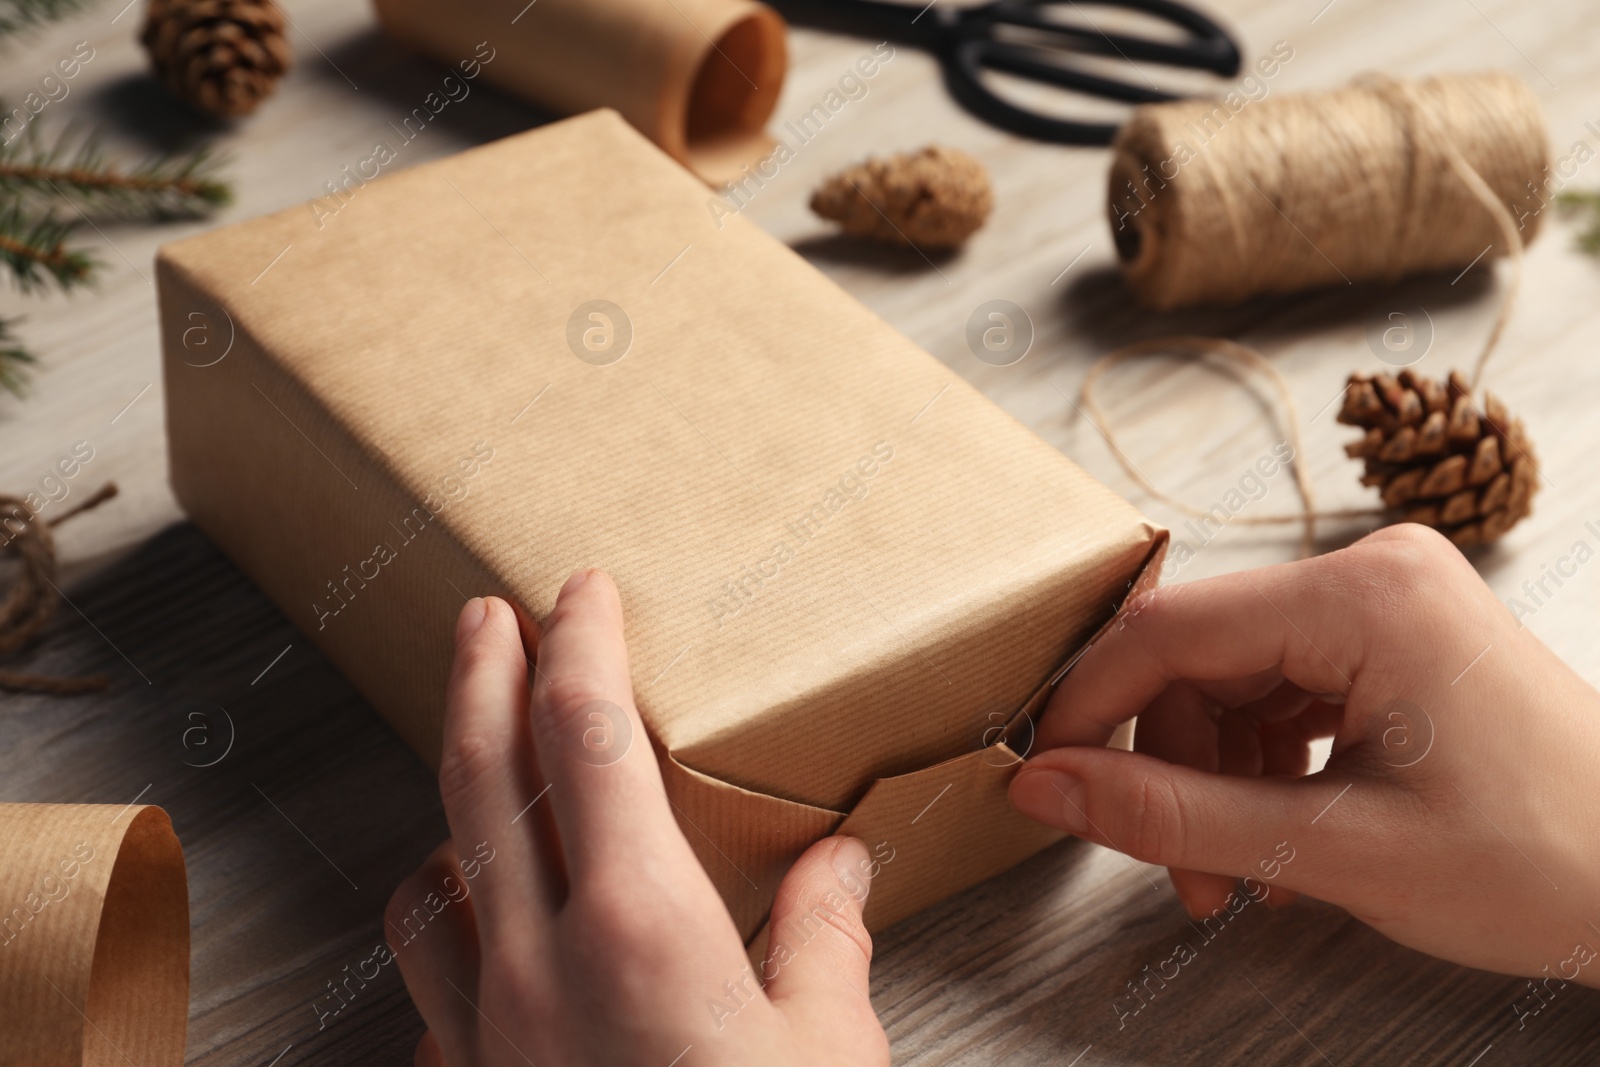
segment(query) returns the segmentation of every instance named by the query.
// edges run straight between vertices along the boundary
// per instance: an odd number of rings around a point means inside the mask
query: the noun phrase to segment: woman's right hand
[[[1327,556],[1157,590],[1133,601],[1062,682],[1041,720],[1033,755],[1011,785],[1012,803],[1032,818],[1167,868],[1181,899],[1197,919],[1227,904],[1237,877],[1250,876],[1280,904],[1300,892],[1339,905],[1390,938],[1435,956],[1494,971],[1600,985],[1600,696],[1517,621],[1452,545],[1430,529],[1398,525]],[[1134,753],[1103,748],[1116,725],[1138,716]],[[1333,736],[1327,768],[1307,776],[1310,741]]]

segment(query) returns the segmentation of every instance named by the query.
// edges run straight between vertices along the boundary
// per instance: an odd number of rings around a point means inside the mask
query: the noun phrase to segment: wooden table
[[[0,313],[27,312],[22,332],[45,360],[26,402],[0,397],[0,489],[23,492],[80,439],[95,451],[73,494],[115,478],[124,495],[61,530],[71,603],[29,663],[42,671],[108,670],[117,680],[111,695],[86,699],[0,698],[0,801],[156,802],[171,812],[189,859],[194,937],[190,1062],[207,1064],[406,1063],[421,1026],[392,968],[319,1027],[329,984],[376,945],[387,893],[446,832],[431,777],[298,632],[181,517],[167,486],[151,259],[156,245],[207,223],[85,231],[107,269],[96,293],[0,300]],[[1198,548],[1180,581],[1294,557],[1295,533],[1232,527],[1201,548],[1173,510],[1143,497],[1068,401],[1094,355],[1124,341],[1170,332],[1223,333],[1258,345],[1287,377],[1308,420],[1305,453],[1325,506],[1365,503],[1328,407],[1351,369],[1380,369],[1366,336],[1392,312],[1425,308],[1435,334],[1423,371],[1467,363],[1494,316],[1503,281],[1490,272],[1252,304],[1229,312],[1155,316],[1135,308],[1115,277],[1102,203],[1106,153],[1025,143],[980,126],[948,102],[929,58],[904,50],[754,198],[746,211],[1024,422]],[[1162,871],[1071,842],[879,936],[872,992],[900,1064],[1580,1064],[1600,1056],[1600,995],[1569,988],[1522,1031],[1510,1009],[1524,983],[1450,966],[1395,947],[1333,909],[1308,903],[1280,913],[1251,907],[1122,1027],[1114,1004],[1189,931]],[[136,150],[209,136],[232,157],[237,219],[310,199],[434,86],[439,72],[390,45],[359,0],[289,2],[298,66],[259,116],[231,130],[213,130],[177,113],[147,77],[134,37],[142,11],[105,4],[10,47],[0,65],[0,92],[16,101],[81,38],[96,54],[44,121],[81,117],[107,123],[113,148]],[[1253,58],[1281,39],[1294,49],[1271,92],[1332,86],[1366,69],[1408,74],[1500,66],[1525,77],[1545,103],[1557,154],[1600,140],[1584,123],[1600,117],[1600,21],[1583,0],[1226,0],[1218,6]],[[1549,477],[1535,516],[1476,564],[1506,598],[1578,541],[1600,504],[1591,467],[1600,435],[1587,403],[1600,381],[1590,342],[1600,265],[1574,250],[1570,225],[1554,220],[1529,255],[1523,295],[1489,382],[1530,423]],[[806,193],[821,176],[870,152],[935,141],[961,146],[988,162],[998,187],[995,216],[962,255],[938,261],[839,242],[806,210]],[[1120,371],[1104,393],[1139,468],[1202,507],[1218,499],[1280,435],[1258,395],[1207,370],[1153,364]],[[407,150],[413,163],[513,132],[540,116],[482,89],[443,115]],[[1591,643],[1596,575],[1585,570],[1526,621],[1590,680],[1600,680],[1600,644]],[[779,121],[807,111],[870,44],[797,29]],[[1022,305],[1038,330],[1031,355],[1007,369],[980,364],[962,339],[971,309],[996,296]],[[1297,506],[1281,477],[1258,513]],[[1326,529],[1329,548],[1366,529]],[[1600,184],[1593,163],[1576,184]]]

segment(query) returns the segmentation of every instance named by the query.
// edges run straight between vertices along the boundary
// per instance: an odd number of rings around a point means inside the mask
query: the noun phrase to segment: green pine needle
[[[50,214],[36,216],[25,212],[20,204],[14,202],[0,209],[0,262],[9,268],[19,289],[25,292],[44,287],[52,278],[64,291],[86,282],[97,265],[86,253],[67,249],[64,244],[76,228],[75,223]]]
[[[95,0],[0,0],[0,36],[7,36],[76,14],[92,6]]]
[[[95,134],[81,135],[70,126],[48,144],[41,141],[36,122],[10,144],[0,145],[0,199],[28,200],[36,204],[58,205],[63,199],[86,215],[101,221],[137,221],[203,217],[232,201],[232,187],[215,177],[220,161],[207,150],[158,154],[128,168],[107,159]]]
[[[1557,198],[1557,204],[1565,216],[1585,216],[1584,226],[1577,236],[1577,244],[1580,249],[1591,254],[1600,254],[1600,190],[1575,190],[1561,192]]]
[[[0,387],[18,397],[23,396],[27,380],[27,367],[37,361],[12,332],[12,328],[18,320],[0,319]]]
[[[0,272],[7,272],[20,291],[29,292],[56,286],[65,291],[89,283],[100,265],[86,253],[67,246],[81,223],[156,220],[203,217],[232,200],[231,186],[215,177],[219,161],[206,150],[158,154],[130,167],[107,158],[93,132],[82,136],[70,125],[48,143],[42,141],[39,123],[28,122],[26,132],[6,143],[0,135]],[[0,39],[18,29],[72,13],[93,0],[0,0]],[[12,331],[14,320],[0,319],[0,389],[22,396],[34,358]],[[0,101],[0,123],[10,111]]]

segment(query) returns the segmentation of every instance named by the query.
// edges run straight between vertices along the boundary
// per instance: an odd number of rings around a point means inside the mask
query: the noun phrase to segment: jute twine
[[[1513,266],[1498,312],[1468,379],[1475,393],[1511,315],[1521,285],[1524,243],[1537,232],[1539,216],[1534,192],[1546,168],[1545,131],[1537,100],[1522,82],[1506,74],[1440,77],[1416,84],[1380,79],[1334,92],[1272,99],[1248,107],[1166,180],[1158,162],[1178,157],[1177,143],[1215,108],[1203,100],[1140,107],[1118,137],[1112,171],[1110,213],[1126,280],[1143,302],[1159,309],[1237,301],[1251,296],[1465,265],[1504,254]],[[1121,468],[1150,495],[1191,518],[1209,515],[1153,485],[1127,458],[1093,392],[1104,371],[1127,360],[1159,355],[1191,359],[1220,358],[1270,380],[1294,459],[1290,465],[1303,508],[1296,514],[1233,517],[1229,522],[1254,526],[1302,523],[1302,555],[1313,553],[1316,520],[1384,516],[1382,508],[1319,511],[1303,461],[1299,412],[1285,378],[1256,349],[1215,337],[1174,336],[1130,344],[1105,355],[1092,366],[1081,387],[1080,405],[1106,439]]]
[[[1511,253],[1501,214],[1524,224],[1523,243],[1538,231],[1548,157],[1546,129],[1537,99],[1522,81],[1506,73],[1443,76],[1411,83],[1381,77],[1326,93],[1266,97],[1233,114],[1216,102],[1191,100],[1140,107],[1120,131],[1113,148],[1108,207],[1124,278],[1143,304],[1160,309],[1236,303],[1253,296],[1365,281],[1385,282],[1422,271],[1458,270],[1486,256]],[[1492,201],[1501,208],[1489,216],[1478,207]]]
[[[0,657],[8,656],[24,648],[40,634],[52,619],[61,593],[56,585],[57,567],[53,528],[117,495],[117,487],[110,482],[89,497],[46,523],[20,498],[0,495],[0,528],[7,539],[0,551],[18,558],[22,567],[17,579],[0,602]],[[104,689],[110,682],[104,675],[66,678],[0,669],[0,689],[23,692],[70,694]]]

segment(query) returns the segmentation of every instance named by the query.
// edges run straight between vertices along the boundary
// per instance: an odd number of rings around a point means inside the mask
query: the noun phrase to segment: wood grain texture
[[[97,450],[72,492],[116,478],[124,496],[62,529],[72,602],[28,665],[47,671],[107,670],[118,680],[110,695],[70,700],[0,696],[0,801],[155,802],[170,810],[188,856],[195,937],[190,1061],[198,1064],[407,1063],[421,1026],[392,967],[319,1027],[331,983],[372,952],[388,892],[446,833],[433,781],[333,669],[179,514],[167,485],[151,259],[156,245],[209,223],[86,230],[107,270],[97,291],[68,298],[0,295],[0,314],[27,313],[21,331],[46,360],[27,402],[0,397],[0,489],[25,491],[79,439]],[[983,127],[950,104],[929,58],[904,49],[752,198],[744,214],[797,249],[889,321],[1198,550],[1180,580],[1293,558],[1296,533],[1231,528],[1202,546],[1174,512],[1141,496],[1070,402],[1092,358],[1116,344],[1169,332],[1222,333],[1259,346],[1289,379],[1309,423],[1305,452],[1325,506],[1365,504],[1328,406],[1351,370],[1381,368],[1365,337],[1392,312],[1425,309],[1435,337],[1421,371],[1467,365],[1493,318],[1503,279],[1488,271],[1255,303],[1227,311],[1154,316],[1134,306],[1116,279],[1102,201],[1107,153],[1026,143]],[[1120,1028],[1116,1004],[1190,931],[1162,872],[1071,842],[879,936],[872,995],[902,1064],[1588,1064],[1600,1054],[1600,995],[1569,988],[1522,1031],[1510,1009],[1523,983],[1442,964],[1390,944],[1331,907],[1249,908]],[[0,95],[19,100],[78,39],[97,53],[43,122],[79,117],[111,124],[111,146],[132,151],[208,136],[231,155],[240,198],[223,219],[251,216],[314,198],[439,83],[442,71],[403,55],[379,34],[362,0],[287,2],[298,65],[255,119],[225,131],[182,117],[149,80],[133,36],[141,10],[109,4],[10,47],[0,63]],[[1223,0],[1215,5],[1254,58],[1282,39],[1295,49],[1270,92],[1328,87],[1370,68],[1401,76],[1502,66],[1525,77],[1546,106],[1558,159],[1578,141],[1598,147],[1600,20],[1582,0],[1436,0],[1399,6],[1376,0]],[[1600,265],[1573,251],[1570,225],[1558,219],[1530,252],[1521,302],[1487,382],[1529,423],[1549,479],[1532,519],[1474,562],[1500,596],[1515,596],[1600,519],[1600,491],[1588,470],[1600,432],[1589,411],[1600,373],[1591,351]],[[806,194],[825,175],[872,152],[915,147],[937,139],[985,159],[996,180],[996,215],[962,254],[933,260],[839,241],[805,209]],[[1216,501],[1279,436],[1260,397],[1215,372],[1155,364],[1119,370],[1102,395],[1142,471],[1202,507]],[[526,128],[544,116],[479,88],[401,152],[402,167]],[[1591,681],[1600,680],[1593,573],[1581,571],[1526,622]],[[792,68],[775,125],[809,110],[872,43],[796,29]],[[1029,357],[1006,369],[979,363],[963,341],[967,316],[991,297],[1026,308],[1038,333]],[[1256,513],[1294,510],[1291,486],[1279,478]],[[1366,531],[1354,526],[1324,530],[1328,548]],[[1580,167],[1578,185],[1600,185],[1600,166]],[[229,734],[234,748],[207,768]]]

